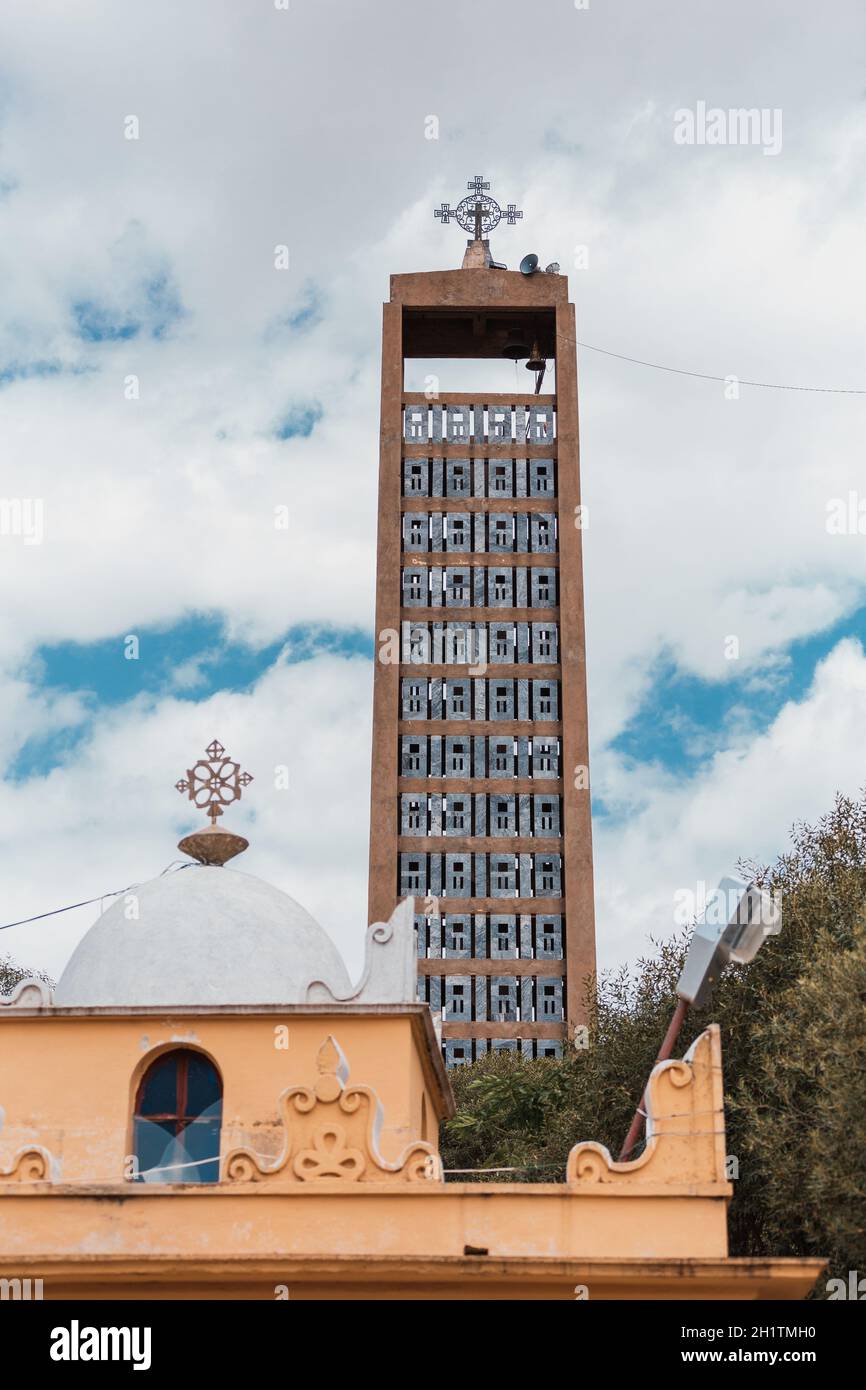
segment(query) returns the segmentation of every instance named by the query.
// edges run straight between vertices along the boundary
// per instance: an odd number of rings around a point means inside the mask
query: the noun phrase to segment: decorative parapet
[[[43,980],[36,977],[28,977],[19,982],[9,996],[0,996],[0,1008],[33,1008],[50,1007],[53,1001],[53,988]]]
[[[414,928],[414,898],[410,897],[400,902],[387,922],[375,922],[367,928],[364,970],[358,983],[349,995],[336,995],[325,981],[314,981],[308,986],[306,998],[307,1003],[394,1003],[415,1002],[417,985],[417,956]]]
[[[638,1159],[623,1163],[614,1161],[606,1147],[594,1142],[580,1142],[569,1153],[566,1177],[573,1189],[598,1191],[599,1185],[611,1185],[624,1194],[629,1189],[639,1196],[650,1187],[663,1187],[673,1194],[716,1188],[710,1195],[730,1196],[732,1189],[726,1178],[725,1134],[720,1029],[714,1023],[696,1039],[683,1059],[662,1062],[653,1069],[645,1092],[647,1143]]]
[[[286,1137],[282,1153],[272,1161],[248,1148],[236,1148],[226,1156],[223,1168],[224,1179],[237,1182],[271,1181],[278,1185],[327,1181],[362,1183],[386,1181],[418,1182],[442,1180],[441,1159],[429,1143],[418,1140],[408,1145],[396,1164],[382,1158],[378,1145],[384,1111],[375,1092],[369,1086],[347,1086],[349,1071],[344,1054],[333,1036],[329,1036],[318,1051],[317,1064],[319,1075],[313,1087],[294,1086],[281,1093],[280,1104]]]

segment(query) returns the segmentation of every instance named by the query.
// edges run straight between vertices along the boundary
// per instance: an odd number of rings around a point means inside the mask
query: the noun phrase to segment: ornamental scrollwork
[[[237,1148],[226,1156],[223,1172],[229,1182],[255,1182],[269,1179],[293,1183],[335,1182],[344,1184],[380,1181],[424,1182],[442,1180],[441,1159],[430,1144],[419,1139],[409,1144],[395,1163],[384,1159],[378,1145],[383,1116],[382,1106],[375,1091],[366,1085],[348,1085],[349,1071],[346,1059],[335,1038],[329,1035],[317,1053],[318,1076],[313,1086],[291,1086],[280,1096],[280,1105],[286,1136],[282,1152],[272,1160],[247,1148]]]

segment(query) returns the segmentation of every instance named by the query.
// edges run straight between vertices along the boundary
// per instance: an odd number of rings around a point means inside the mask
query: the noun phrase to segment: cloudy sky
[[[866,190],[866,13],[856,0],[656,3],[622,0],[411,4],[403,0],[184,0],[5,1],[0,29],[0,500],[41,504],[41,514],[8,508],[0,539],[0,923],[30,916],[150,878],[178,858],[174,843],[193,823],[173,783],[215,734],[256,776],[232,823],[252,838],[242,869],[276,882],[311,908],[357,966],[365,923],[380,319],[390,273],[459,266],[464,236],[433,221],[433,206],[459,200],[475,172],[525,211],[522,223],[494,234],[493,254],[513,267],[530,248],[568,273],[582,344],[705,376],[866,392],[863,328]],[[597,918],[601,963],[626,962],[673,929],[674,895],[730,872],[741,855],[768,861],[785,847],[790,828],[866,782],[866,522],[865,395],[763,389],[656,370],[582,347],[579,352]],[[57,975],[98,905],[0,933],[0,952]],[[742,142],[727,118],[701,141],[701,111],[763,110],[765,130]]]

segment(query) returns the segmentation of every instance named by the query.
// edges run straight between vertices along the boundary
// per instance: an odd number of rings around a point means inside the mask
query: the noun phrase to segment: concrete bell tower
[[[477,177],[456,211],[443,205],[436,215],[472,231],[461,270],[393,276],[383,324],[369,919],[387,921],[400,897],[415,895],[421,996],[442,1013],[446,1062],[460,1065],[493,1048],[519,1049],[527,1056],[558,1055],[584,1016],[584,981],[596,969],[587,717],[574,306],[563,275],[507,271],[492,261],[487,232],[500,221],[521,217],[512,204],[503,213]],[[403,389],[407,359],[497,359],[530,357],[537,391],[418,393]],[[541,394],[545,363],[556,391]]]

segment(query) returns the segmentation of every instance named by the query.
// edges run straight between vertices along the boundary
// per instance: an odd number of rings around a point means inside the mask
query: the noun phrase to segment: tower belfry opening
[[[369,910],[371,920],[387,920],[400,897],[415,896],[420,997],[442,1014],[445,1058],[452,1066],[472,1060],[492,1049],[520,1050],[526,1056],[558,1055],[584,1013],[584,984],[595,964],[574,310],[564,276],[511,272],[493,263],[486,234],[503,218],[512,223],[521,215],[512,204],[503,214],[478,175],[457,210],[443,204],[435,215],[472,231],[461,270],[391,276],[390,301],[384,305]],[[419,359],[505,360],[520,343],[535,365],[547,363],[554,391],[412,391],[405,388],[406,363]]]

